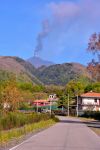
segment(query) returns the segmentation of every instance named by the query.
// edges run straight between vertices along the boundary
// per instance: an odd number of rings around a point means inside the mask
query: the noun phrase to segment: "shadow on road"
[[[66,123],[79,124],[85,124],[89,127],[98,128],[100,128],[100,121],[82,121],[78,120],[80,121],[76,120],[62,120],[59,122]]]

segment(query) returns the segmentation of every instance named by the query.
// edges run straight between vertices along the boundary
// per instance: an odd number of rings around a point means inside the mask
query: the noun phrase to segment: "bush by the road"
[[[100,120],[100,111],[85,111],[83,115],[82,116],[82,117],[91,118],[98,120]]]
[[[64,111],[60,110],[53,110],[53,112],[55,115],[59,115],[66,116],[67,114],[67,112],[63,110]]]
[[[0,118],[0,130],[8,130],[12,128],[16,128],[24,126],[25,124],[29,124],[38,122],[44,120],[42,121],[48,120],[52,117],[48,114],[40,114],[34,113],[26,114],[18,112],[10,112],[4,115],[1,115]],[[53,118],[55,118],[54,116]]]

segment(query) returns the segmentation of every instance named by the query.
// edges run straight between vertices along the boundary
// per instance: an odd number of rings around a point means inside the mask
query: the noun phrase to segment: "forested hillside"
[[[82,65],[77,63],[66,63],[64,64],[60,64],[54,65],[47,67],[43,66],[38,69],[37,70],[36,74],[35,74],[38,78],[41,81],[45,84],[47,85],[51,84],[60,85],[66,85],[66,83],[67,83],[71,80],[80,78],[82,76],[86,78],[90,79],[90,76],[85,66]]]
[[[71,80],[80,78],[81,76],[90,79],[90,76],[85,66],[82,65],[77,63],[66,63],[62,64],[52,65],[48,67],[44,66],[41,67],[36,69],[33,65],[26,61],[18,57],[10,57],[5,56],[7,57],[0,57],[0,79],[4,80],[2,79],[9,77],[10,74],[15,74],[17,78],[17,80],[27,82],[31,82],[37,84],[42,84],[42,83],[46,85],[54,84],[55,85],[65,85]]]
[[[25,82],[31,82],[35,84],[40,84],[41,82],[35,77],[34,73],[36,69],[28,62],[27,62],[24,60],[18,57],[9,57],[11,56],[2,57],[1,55],[0,60],[0,79],[3,80],[9,78],[10,75],[11,77],[11,73],[12,74],[16,75],[17,80]]]

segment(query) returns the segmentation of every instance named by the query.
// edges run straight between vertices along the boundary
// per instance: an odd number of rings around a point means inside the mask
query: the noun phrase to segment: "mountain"
[[[46,60],[44,60],[38,57],[32,57],[27,60],[27,61],[31,63],[34,67],[38,68],[42,66],[49,66],[54,65],[54,63]]]
[[[44,66],[37,69],[37,73],[36,71],[35,74],[39,80],[43,82],[43,83],[47,85],[51,84],[60,85],[65,85],[71,80],[76,79],[80,79],[78,78],[83,77],[89,79],[90,79],[90,78],[89,74],[85,66],[82,65],[78,63],[66,63],[62,64],[58,64],[47,67],[44,67]]]
[[[1,80],[8,77],[11,73],[15,74],[18,80],[28,82],[33,82],[35,84],[40,84],[41,82],[35,77],[34,73],[36,69],[28,62],[27,62],[24,60],[18,57],[4,56],[0,56],[0,80]]]
[[[90,78],[89,74],[85,66],[82,65],[78,63],[69,63],[59,64],[48,66],[42,66],[38,68],[36,68],[30,63],[18,57],[5,56],[1,56],[0,59],[0,80],[3,80],[9,77],[12,73],[16,75],[18,81],[31,82],[35,84],[43,84],[48,85],[52,84],[57,85],[66,85],[69,81],[74,79],[76,80],[80,78],[81,77],[83,77],[87,79],[91,79]]]

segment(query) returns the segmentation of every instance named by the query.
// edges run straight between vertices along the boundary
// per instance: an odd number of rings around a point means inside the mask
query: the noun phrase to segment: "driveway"
[[[83,123],[79,120],[77,119],[64,117],[60,117],[61,122],[60,122],[53,126],[37,134],[25,141],[21,144],[16,147],[15,147],[9,150],[100,150],[100,137],[98,136],[90,129]]]

